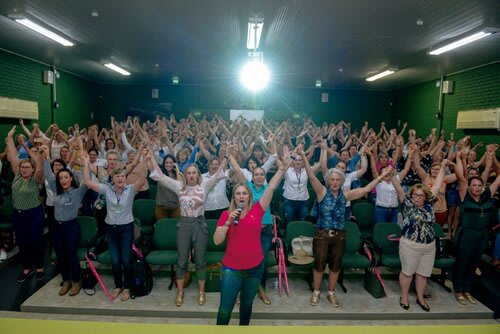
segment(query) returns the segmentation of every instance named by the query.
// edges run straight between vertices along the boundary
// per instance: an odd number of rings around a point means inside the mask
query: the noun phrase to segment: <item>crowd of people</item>
[[[344,122],[317,125],[309,118],[299,123],[237,119],[229,122],[216,115],[210,119],[197,120],[191,115],[178,121],[173,115],[143,122],[131,116],[121,122],[111,117],[109,127],[99,128],[96,124],[84,129],[76,123],[65,131],[53,123],[44,133],[35,122],[29,129],[20,119],[21,134],[15,125],[7,134],[5,155],[13,174],[11,189],[14,210],[13,223],[23,267],[17,282],[24,282],[34,274],[38,280],[44,279],[43,230],[47,221],[63,283],[58,295],[76,296],[81,288],[77,249],[80,233],[76,218],[79,214],[96,216],[100,235],[105,235],[110,249],[115,289],[110,293],[113,299],[129,300],[132,282],[131,249],[134,238],[133,200],[140,198],[156,198],[156,218],[178,218],[176,237],[178,249],[176,306],[184,303],[184,281],[191,252],[198,279],[198,305],[205,305],[206,253],[208,238],[219,244],[227,240],[226,253],[222,261],[222,288],[217,324],[227,324],[238,298],[240,305],[240,325],[246,325],[250,322],[253,300],[256,295],[266,304],[272,303],[265,291],[265,259],[270,250],[273,236],[271,202],[274,194],[282,205],[282,229],[291,221],[310,219],[314,222],[313,256],[314,260],[312,306],[319,304],[322,278],[328,263],[327,301],[337,308],[341,304],[335,292],[346,238],[346,222],[351,219],[351,202],[366,196],[375,204],[374,223],[386,222],[401,223],[401,237],[399,250],[402,269],[399,278],[401,293],[399,304],[405,310],[410,309],[409,294],[410,284],[415,276],[416,303],[425,311],[431,310],[424,297],[427,278],[431,275],[435,257],[434,224],[447,227],[447,237],[457,245],[457,264],[453,274],[455,297],[460,304],[477,303],[470,293],[474,274],[491,234],[491,226],[499,223],[495,198],[500,180],[500,165],[496,156],[498,144],[485,145],[485,153],[477,161],[477,151],[483,144],[473,145],[470,137],[455,139],[454,134],[434,129],[428,134],[418,134],[405,123],[401,129],[386,129],[384,122],[374,130],[366,121],[359,130]],[[500,242],[498,234],[493,246],[493,265],[500,265]],[[218,219],[215,235],[208,235],[206,219]],[[150,194],[150,183],[157,183],[156,194]],[[274,174],[268,183],[267,174]]]

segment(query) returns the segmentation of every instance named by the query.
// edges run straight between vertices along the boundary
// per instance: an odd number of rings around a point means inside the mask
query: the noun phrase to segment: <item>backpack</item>
[[[131,290],[131,298],[134,299],[137,297],[145,296],[149,294],[152,290],[153,286],[153,275],[151,267],[144,257],[141,251],[133,244],[133,259],[132,268],[133,278]]]

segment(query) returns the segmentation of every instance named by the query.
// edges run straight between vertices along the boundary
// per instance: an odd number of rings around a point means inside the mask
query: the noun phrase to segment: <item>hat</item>
[[[34,144],[43,144],[43,142],[44,142],[42,138],[36,138],[33,140]]]
[[[289,256],[288,259],[289,262],[294,264],[301,265],[306,265],[311,263],[314,261],[314,257],[308,256],[306,251],[302,248],[301,248],[297,250],[296,250],[294,254]]]

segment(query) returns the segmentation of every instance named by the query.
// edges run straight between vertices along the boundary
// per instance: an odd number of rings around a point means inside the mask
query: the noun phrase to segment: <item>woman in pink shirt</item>
[[[284,163],[277,161],[279,168],[269,183],[267,189],[257,202],[253,204],[252,192],[247,185],[241,183],[234,186],[231,204],[227,211],[223,212],[218,222],[218,226],[214,234],[214,244],[221,244],[227,237],[227,243],[225,255],[223,259],[221,291],[221,298],[217,318],[217,325],[228,325],[238,294],[240,294],[240,325],[248,325],[251,318],[253,301],[257,292],[265,264],[261,243],[262,218],[271,201],[274,192],[283,177],[286,168],[290,161],[289,151],[285,149]]]

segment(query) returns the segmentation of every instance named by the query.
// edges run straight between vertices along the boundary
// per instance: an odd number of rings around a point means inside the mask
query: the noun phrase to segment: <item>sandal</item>
[[[267,295],[263,294],[259,294],[258,297],[265,305],[271,305],[272,302],[271,301]]]
[[[111,298],[114,300],[121,294],[122,290],[121,288],[116,288],[112,291],[111,296]]]
[[[121,301],[125,301],[129,300],[131,296],[130,295],[130,290],[128,289],[124,289],[123,292],[121,299]]]

